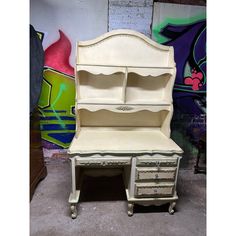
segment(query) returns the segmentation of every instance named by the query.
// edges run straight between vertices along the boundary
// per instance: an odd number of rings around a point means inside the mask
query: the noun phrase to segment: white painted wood
[[[119,73],[117,72],[125,73],[126,71],[126,67],[112,66],[98,66],[84,65],[78,64],[80,65],[76,65],[76,71],[83,71],[88,72],[95,75],[103,74],[104,75],[110,75],[114,73]],[[95,78],[96,80],[96,77]]]
[[[142,34],[139,33],[132,30],[114,30],[116,31],[109,32],[93,40],[78,42],[78,51],[77,64],[91,65],[112,66],[122,66],[147,67],[174,67],[175,65],[173,54],[173,47],[166,46],[158,44]],[[142,55],[149,55],[145,57]]]
[[[109,157],[109,155],[105,157],[97,157],[93,156],[89,157],[76,157],[75,161],[77,166],[85,166],[89,167],[94,166],[106,167],[113,166],[123,166],[130,165],[131,163],[131,157],[129,156],[123,157],[125,156],[119,157],[115,157],[110,155]]]
[[[156,77],[167,74],[172,75],[175,73],[175,68],[169,67],[165,67],[161,68],[157,67],[128,67],[128,73],[135,73],[139,75],[144,77],[144,78],[148,76]],[[174,77],[173,80],[175,79]]]
[[[79,79],[80,86],[79,89],[79,94],[80,94],[78,102],[95,102],[99,103],[100,99],[108,102],[122,103],[123,93],[123,85],[125,77],[125,74],[121,72],[118,72],[111,75],[107,75],[101,74],[96,75],[89,73],[85,71],[80,71],[78,75]]]
[[[136,170],[135,180],[141,180],[139,181],[146,180],[158,181],[163,180],[175,180],[176,170],[176,168],[174,167],[164,168],[152,167],[154,168],[144,167],[137,167]]]
[[[136,160],[137,160],[136,158],[132,158],[132,162],[131,171],[129,183],[129,195],[132,199],[134,197],[135,183],[135,174]]]
[[[174,184],[172,183],[160,183],[162,184],[156,183],[148,183],[144,182],[146,183],[136,183],[135,186],[135,196],[138,197],[155,197],[172,196],[173,194],[174,188]]]
[[[164,118],[168,116],[168,111],[162,110],[155,112],[147,110],[138,110],[134,112],[128,111],[123,111],[123,106],[116,106],[115,110],[104,110],[90,111],[86,109],[80,109],[81,125],[83,127],[146,127],[161,128],[164,122]]]
[[[151,156],[147,154],[137,157],[137,161],[136,165],[138,166],[157,167],[177,167],[178,165],[178,161],[180,157],[179,155],[175,154],[174,154],[170,156],[165,155],[168,153],[165,153],[161,154],[155,154]],[[175,153],[177,153],[176,151]],[[181,151],[180,153],[182,153]]]
[[[122,169],[128,203],[128,216],[133,215],[134,203],[145,205],[170,203],[169,213],[173,214],[177,198],[176,189],[179,161],[183,152],[179,146],[170,138],[170,124],[173,113],[172,93],[176,72],[173,54],[173,48],[157,44],[141,34],[130,30],[117,30],[101,36],[93,40],[78,43],[78,49],[76,71],[76,133],[67,152],[74,158],[74,165],[84,169],[83,173],[95,176],[104,174],[111,175],[119,173]],[[72,217],[77,217],[76,207],[71,205]],[[71,181],[75,184],[75,177],[74,168]],[[75,204],[75,197],[69,200],[70,204]],[[78,190],[73,188],[74,196]]]
[[[126,103],[131,104],[151,104],[162,103],[166,104],[167,103],[171,103],[170,96],[172,92],[172,90],[167,91],[166,87],[168,87],[168,83],[173,82],[170,80],[171,76],[172,75],[166,74],[155,77],[153,76],[144,76],[134,73],[129,73],[128,76],[127,80],[126,97]]]
[[[161,128],[161,132],[166,136],[169,138],[170,138],[170,132],[171,134],[170,125],[173,114],[173,105],[170,106],[170,111],[165,113],[162,112],[161,114],[160,112],[161,118],[160,118],[162,122]]]
[[[166,153],[182,153],[181,149],[170,139],[165,136],[159,129],[155,129],[151,128],[146,130],[133,129],[133,127],[117,128],[112,128],[103,130],[95,127],[82,127],[79,134],[79,138],[74,138],[69,149],[69,154],[84,153],[89,153],[100,152],[105,153],[109,152],[116,153],[138,153],[147,152],[151,153],[155,152]]]

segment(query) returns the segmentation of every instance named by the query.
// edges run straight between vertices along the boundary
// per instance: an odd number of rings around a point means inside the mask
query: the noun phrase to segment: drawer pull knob
[[[157,189],[154,189],[154,193],[156,194],[157,193]]]
[[[158,174],[155,174],[155,178],[158,179]]]

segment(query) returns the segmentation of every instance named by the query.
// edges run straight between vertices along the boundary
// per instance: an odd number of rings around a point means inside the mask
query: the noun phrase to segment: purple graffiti
[[[175,84],[173,97],[175,102],[175,111],[180,113],[196,115],[205,114],[206,101],[205,103],[206,97],[206,20],[201,20],[191,24],[183,25],[179,25],[169,24],[161,30],[160,34],[170,39],[164,44],[174,47],[177,70],[176,80]],[[185,77],[185,69],[189,64],[192,74]]]

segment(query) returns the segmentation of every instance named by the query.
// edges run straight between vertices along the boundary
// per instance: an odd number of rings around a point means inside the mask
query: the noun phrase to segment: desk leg
[[[174,209],[176,205],[176,202],[171,202],[169,206],[169,210],[168,208],[169,214],[174,214]]]
[[[71,215],[72,219],[75,219],[77,216],[77,204],[79,200],[80,190],[81,189],[76,190],[76,172],[75,157],[74,157],[72,158],[71,159],[71,179],[72,187],[72,191],[69,198],[69,202],[71,205],[70,209],[71,211]]]
[[[133,215],[133,211],[134,205],[133,203],[128,202],[128,216],[132,216]]]

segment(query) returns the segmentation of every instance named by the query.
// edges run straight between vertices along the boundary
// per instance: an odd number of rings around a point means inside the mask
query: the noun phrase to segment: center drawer
[[[174,185],[173,183],[169,183],[163,184],[165,183],[160,184],[150,183],[136,183],[135,186],[135,197],[166,197],[173,196],[174,190]]]
[[[175,179],[177,167],[167,168],[161,168],[153,167],[155,168],[141,167],[136,167],[136,171],[135,178],[137,181],[148,180],[163,180],[174,181]]]

